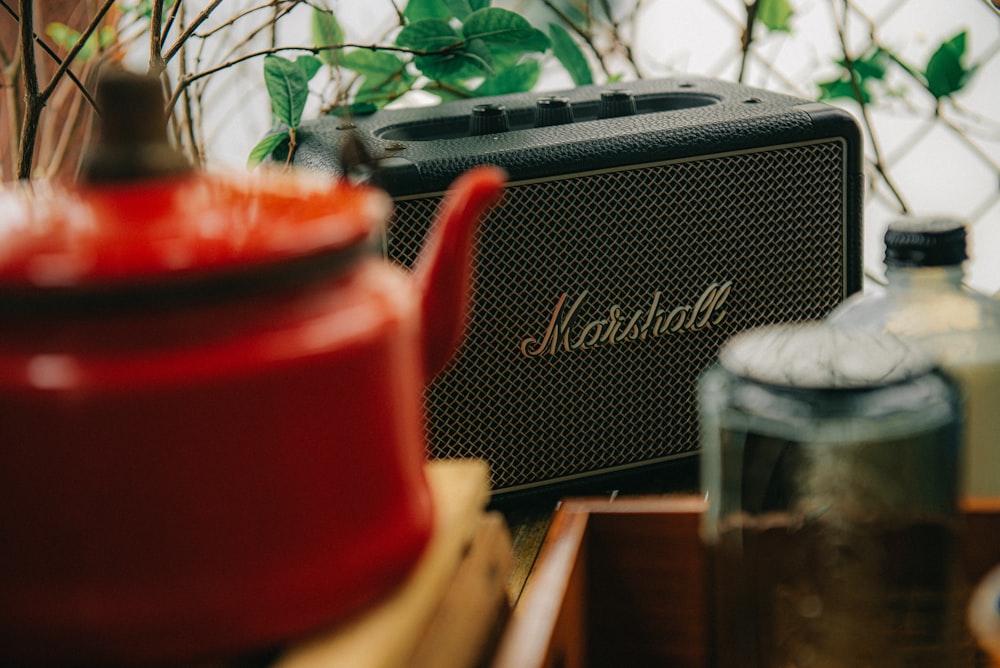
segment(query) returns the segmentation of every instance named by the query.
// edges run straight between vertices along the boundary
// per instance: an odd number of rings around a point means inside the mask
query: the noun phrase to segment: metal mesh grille
[[[738,331],[762,324],[822,317],[843,298],[845,239],[844,147],[839,140],[511,186],[482,228],[478,242],[472,312],[464,344],[453,363],[430,387],[426,397],[432,451],[435,457],[478,457],[490,462],[495,490],[516,488],[668,458],[694,451],[699,445],[695,382],[723,342]],[[570,305],[587,292],[574,317],[574,338],[586,323],[607,318],[613,305],[627,318],[637,311],[649,312],[656,290],[664,317],[675,307],[694,304],[710,284],[732,282],[723,317],[717,325],[568,351],[522,356],[520,342],[544,335],[561,294]],[[408,266],[415,258],[439,198],[400,201],[388,237],[389,256]]]

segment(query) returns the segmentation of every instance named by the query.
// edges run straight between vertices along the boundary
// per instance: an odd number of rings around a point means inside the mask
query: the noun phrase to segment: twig
[[[167,52],[163,57],[164,63],[169,63],[188,39],[212,13],[218,6],[222,0],[213,0],[208,6],[204,8],[186,29],[181,33]]]
[[[901,213],[906,213],[910,210],[901,194],[894,184],[883,161],[879,144],[868,111],[868,107],[861,90],[853,65],[846,38],[846,22],[850,7],[850,0],[843,0],[844,8],[844,18],[842,22],[834,8],[832,12],[844,59],[844,66],[849,78],[853,93],[861,112],[862,120],[872,145],[873,151],[873,166],[888,188],[900,206]]]
[[[81,34],[79,39],[69,51],[67,55],[60,64],[58,69],[53,75],[42,94],[45,99],[49,97],[56,86],[60,83],[62,76],[68,72],[70,66],[90,38],[100,25],[105,16],[115,3],[115,0],[106,0],[92,19],[91,22]]]
[[[194,82],[249,60],[268,55],[291,51],[307,52],[316,55],[323,51],[347,48],[354,48],[405,53],[417,56],[441,55],[449,53],[458,47],[458,43],[434,50],[421,50],[392,46],[382,46],[374,44],[345,43],[334,45],[312,46],[287,46],[268,48],[241,55],[223,63],[198,72],[189,74],[178,82],[177,88],[166,106],[168,113],[176,103],[180,90]]]
[[[50,176],[56,173],[62,165],[71,146],[74,142],[74,136],[84,118],[83,97],[74,95],[70,98],[68,110],[61,124],[60,131],[56,133],[57,138],[56,147],[50,152],[51,158],[47,161],[46,170],[46,175]],[[72,89],[61,89],[65,91],[72,92]],[[43,155],[46,153],[43,148]]]
[[[224,23],[202,32],[192,34],[192,36],[202,40],[206,40],[221,31],[229,28],[242,19],[255,13],[267,9],[272,9],[276,10],[282,5],[289,5],[284,8],[284,13],[286,13],[300,4],[310,4],[301,2],[301,0],[269,0],[266,4],[258,5],[244,10],[237,14],[232,16]],[[253,31],[255,35],[260,32],[263,28],[271,26],[273,19],[269,19],[267,23]]]
[[[274,5],[276,15],[255,28],[246,30],[240,40],[229,48],[225,55],[218,58],[224,62],[236,56],[240,50],[247,46],[265,29],[275,27],[279,21],[299,4],[296,0],[289,2],[279,3],[287,6],[279,8],[278,4]],[[200,39],[202,44],[207,44],[207,39],[217,32],[233,25],[236,21],[249,15],[254,12],[267,8],[270,5],[262,5],[246,11],[234,17],[225,23],[204,34],[201,33],[194,35]],[[277,48],[276,34],[273,34],[271,48]]]
[[[8,106],[7,120],[8,124],[8,148],[11,161],[9,168],[13,169],[15,157],[17,153],[18,139],[20,135],[18,122],[21,117],[20,101],[16,88],[20,66],[19,55],[15,49],[11,62],[7,62],[4,56],[3,75],[5,83],[3,92]],[[0,180],[6,180],[4,166],[0,163]]]
[[[746,4],[746,10],[747,16],[741,39],[741,58],[737,81],[743,84],[747,64],[750,53],[750,48],[753,41],[753,33],[756,22],[760,0],[752,0]]]
[[[543,4],[580,37],[595,56],[600,66],[606,77],[611,77],[611,73],[606,64],[604,55],[600,51],[596,45],[590,32],[585,30],[572,21],[570,17],[563,12],[560,8],[556,6],[552,0],[542,0]]]
[[[34,14],[31,0],[19,0],[20,25],[20,50],[25,89],[24,121],[21,128],[21,135],[18,151],[16,173],[17,179],[26,179],[30,177],[40,117],[45,105],[71,64],[114,4],[114,0],[106,0],[76,43],[63,60],[45,88],[40,91],[37,76],[37,66],[34,55]]]
[[[71,70],[67,70],[66,74],[77,87],[93,109],[97,110],[97,104],[85,86]],[[37,33],[32,32],[33,38],[35,42],[57,65],[61,65],[63,61],[59,57]],[[20,22],[18,13],[13,10],[4,0],[0,0],[0,5],[15,21]]]
[[[636,77],[641,78],[641,74],[637,64],[634,58],[631,46],[621,38],[621,27],[619,22],[615,19],[608,0],[601,0],[602,7],[608,20],[611,31],[612,39],[616,47],[622,51],[626,60],[631,66]],[[642,3],[638,1],[632,11],[637,12],[639,9],[639,5]]]
[[[33,29],[34,17],[32,0],[19,0],[20,57],[25,97],[24,120],[22,124],[15,169],[16,179],[26,179],[30,176],[32,160],[40,115],[44,104],[40,96],[33,42]]]
[[[163,0],[153,0],[150,18],[149,33],[149,55],[148,70],[151,75],[159,76],[165,68],[165,64],[161,54],[162,42],[161,38],[162,28]]]
[[[160,41],[158,47],[158,51],[162,52],[163,43],[173,26],[176,20],[184,0],[176,0],[170,9],[170,11],[166,25],[162,30],[160,36]]]

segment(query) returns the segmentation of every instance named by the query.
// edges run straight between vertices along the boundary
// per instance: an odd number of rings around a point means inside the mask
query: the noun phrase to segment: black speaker
[[[764,324],[820,318],[861,285],[862,142],[856,121],[838,108],[717,80],[686,78],[583,87],[555,94],[520,94],[448,103],[433,107],[386,110],[349,120],[330,116],[302,126],[294,163],[324,171],[338,171],[337,150],[343,132],[354,130],[378,161],[380,183],[395,197],[397,207],[386,237],[387,256],[407,266],[414,260],[441,195],[458,174],[477,163],[505,167],[511,182],[503,200],[490,214],[479,233],[470,323],[460,353],[426,392],[428,430],[434,457],[478,457],[490,463],[495,493],[515,492],[666,462],[699,452],[696,380],[725,340],[739,331]]]

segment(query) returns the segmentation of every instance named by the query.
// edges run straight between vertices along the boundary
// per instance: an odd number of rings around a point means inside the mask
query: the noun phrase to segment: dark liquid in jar
[[[917,437],[886,442],[850,444],[853,462],[880,460],[888,448],[898,459],[894,482],[877,476],[866,482],[870,469],[837,470],[813,459],[817,446],[746,433],[740,440],[743,508],[720,518],[715,540],[707,543],[713,566],[714,665],[719,668],[965,668],[976,665],[974,647],[964,619],[968,588],[962,572],[960,526],[953,516],[896,508],[885,497],[906,473],[907,460],[915,451],[925,455],[932,438]]]

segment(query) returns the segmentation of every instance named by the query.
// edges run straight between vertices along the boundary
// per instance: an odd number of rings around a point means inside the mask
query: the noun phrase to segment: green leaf
[[[475,93],[460,83],[451,83],[443,84],[440,82],[433,82],[421,88],[423,91],[433,94],[439,98],[440,102],[444,102],[468,99],[474,97]]]
[[[852,61],[851,65],[853,70],[863,83],[870,79],[883,80],[887,72],[887,67],[889,60],[889,53],[878,47],[875,48]],[[836,63],[846,70],[847,66],[846,60],[842,59],[838,59]]]
[[[937,99],[949,96],[962,90],[974,71],[966,67],[963,62],[966,52],[967,32],[963,31],[941,44],[929,60],[924,75],[928,91]]]
[[[593,84],[593,76],[588,62],[582,50],[569,33],[561,26],[557,24],[549,24],[549,31],[554,55],[570,75],[574,83],[578,86]]]
[[[820,99],[826,101],[837,99],[850,99],[858,101],[858,91],[860,91],[860,102],[867,104],[871,102],[874,98],[871,87],[873,82],[884,82],[889,64],[892,60],[891,54],[880,47],[875,47],[851,61],[850,70],[845,59],[836,60],[842,71],[840,78],[818,83],[821,92]],[[852,72],[858,90],[852,85],[850,76]]]
[[[133,13],[142,18],[150,19],[152,15],[152,0],[140,0],[131,6],[125,6],[124,11],[125,14]],[[174,4],[176,0],[166,0],[163,4],[163,16],[166,17]]]
[[[446,20],[451,17],[451,12],[442,0],[409,0],[404,11],[404,16],[407,21],[411,23],[427,19],[437,19]]]
[[[402,29],[396,39],[396,43],[398,46],[418,51],[438,51],[454,47],[462,43],[462,38],[447,21],[436,19],[427,19],[411,23]]]
[[[389,52],[366,49],[354,49],[349,51],[345,51],[341,58],[340,66],[353,71],[364,77],[373,78],[386,78],[406,69],[406,62],[395,54]]]
[[[58,46],[67,51],[69,51],[74,48],[81,38],[82,34],[74,29],[64,24],[58,22],[54,22],[46,25],[46,32]],[[96,36],[92,34],[84,45],[77,54],[76,58],[80,61],[87,61],[95,52],[98,44]]]
[[[282,144],[290,140],[290,135],[287,130],[282,132],[268,135],[261,140],[250,152],[247,162],[247,168],[252,169],[256,167],[273,153]]]
[[[46,33],[53,41],[58,46],[66,50],[70,50],[80,37],[80,33],[65,24],[58,22],[51,22],[46,27]]]
[[[341,66],[356,72],[362,77],[362,82],[355,96],[356,100],[375,104],[380,107],[405,93],[413,86],[416,78],[407,71],[406,62],[395,54],[382,51],[374,51],[366,49],[357,49],[343,53]]]
[[[355,116],[370,115],[379,109],[379,106],[371,102],[359,102],[355,101],[346,107],[340,106],[336,107],[329,112],[329,115],[341,117],[346,115]]]
[[[332,11],[325,11],[314,7],[311,26],[313,45],[317,47],[330,46],[343,44],[345,40],[343,30]],[[336,65],[337,50],[327,49],[319,52],[319,56],[323,62],[329,65]]]
[[[531,91],[537,82],[541,71],[541,66],[539,60],[527,60],[502,71],[495,76],[487,78],[480,86],[475,89],[475,95],[481,97]]]
[[[454,16],[463,22],[469,15],[473,13],[473,9],[469,0],[443,0],[444,3]]]
[[[757,10],[757,19],[766,26],[768,30],[776,32],[790,32],[790,19],[794,14],[794,10],[788,0],[759,0]]]
[[[479,70],[474,75],[484,74],[488,76],[495,74],[494,63],[494,56],[486,43],[479,39],[472,39],[467,42],[461,56],[470,64]]]
[[[264,57],[264,77],[273,112],[278,120],[293,129],[298,127],[308,96],[308,80],[302,67],[296,63],[279,56],[269,55]]]
[[[473,12],[462,25],[462,34],[467,40],[480,39],[489,45],[491,49],[496,45],[518,49],[522,52],[530,51],[543,52],[549,48],[550,42],[546,35],[532,26],[525,18],[515,12],[499,8],[485,8]]]
[[[492,68],[488,62],[464,49],[441,55],[415,57],[414,62],[418,69],[428,78],[441,81],[455,82],[493,72]]]
[[[857,101],[856,91],[854,87],[846,77],[818,83],[820,90],[819,100],[828,101],[838,99],[849,99]],[[861,94],[862,102],[866,104],[871,102],[871,96],[866,87],[859,84],[859,89]]]
[[[295,62],[302,72],[307,82],[311,80],[322,67],[323,63],[319,57],[311,55],[303,55],[297,57]]]
[[[444,79],[465,78],[481,74],[492,66],[484,57],[483,49],[465,40],[445,21],[429,19],[410,24],[401,31],[396,40],[399,46],[419,51],[437,51],[441,53],[414,56],[414,64],[423,74],[432,79]]]
[[[97,33],[98,37],[98,43],[101,49],[106,49],[114,44],[118,38],[118,31],[114,26],[106,25],[100,28]]]

